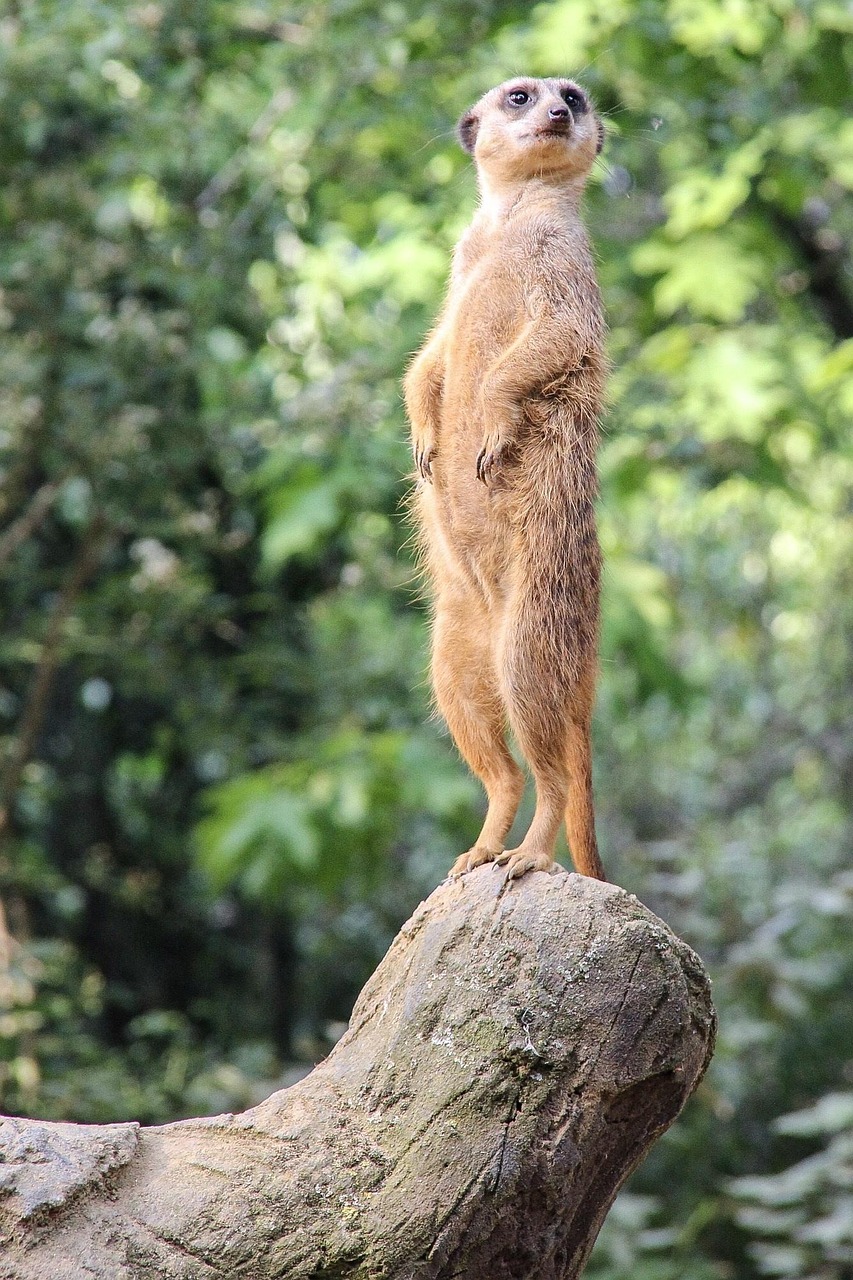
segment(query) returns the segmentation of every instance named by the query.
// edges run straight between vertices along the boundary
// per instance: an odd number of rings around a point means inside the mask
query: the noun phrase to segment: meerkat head
[[[585,91],[573,81],[561,78],[535,79],[521,77],[507,81],[488,92],[460,119],[457,135],[463,148],[474,157],[481,176],[498,185],[537,177],[568,182],[585,179],[603,145],[604,129]]]

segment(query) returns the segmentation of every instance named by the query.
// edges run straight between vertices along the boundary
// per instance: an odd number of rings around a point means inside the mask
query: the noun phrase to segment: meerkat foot
[[[521,847],[515,850],[505,850],[494,859],[497,866],[506,866],[505,881],[519,878],[529,871],[550,871],[555,865],[555,860],[552,855],[545,853],[528,853]]]
[[[480,845],[476,845],[456,859],[449,873],[450,878],[457,878],[487,862],[493,862],[501,856],[501,849],[492,850]]]

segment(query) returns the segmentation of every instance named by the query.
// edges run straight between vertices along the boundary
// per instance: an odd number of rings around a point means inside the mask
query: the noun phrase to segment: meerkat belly
[[[435,484],[422,496],[425,523],[431,531],[431,540],[447,571],[474,590],[488,608],[498,608],[506,595],[512,563],[513,503],[509,490],[500,486],[487,487],[477,477],[477,460],[488,425],[489,406],[482,394],[483,376],[515,338],[523,322],[516,307],[507,307],[503,312],[486,316],[474,297],[456,315],[445,376],[439,455],[434,462]]]
[[[477,460],[489,422],[488,396],[483,394],[484,377],[516,339],[527,319],[513,271],[512,254],[497,262],[481,262],[459,295],[449,327],[442,412],[440,457],[437,461],[436,504],[447,540],[455,552],[491,591],[498,590],[506,569],[511,513],[506,493],[499,488],[487,488],[477,477]]]
[[[476,477],[476,452],[470,460],[470,477],[460,477],[457,460],[444,451],[434,462],[434,483],[420,488],[417,500],[419,521],[426,535],[427,556],[433,573],[475,593],[482,604],[491,609],[500,605],[506,595],[512,563],[512,521],[506,494],[488,490]]]

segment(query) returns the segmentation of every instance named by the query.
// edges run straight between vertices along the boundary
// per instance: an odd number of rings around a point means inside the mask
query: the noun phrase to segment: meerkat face
[[[537,176],[571,179],[586,176],[603,145],[604,130],[585,91],[573,81],[566,79],[532,79],[523,77],[507,81],[486,94],[460,119],[457,134],[464,149],[475,158],[479,169],[498,181],[517,180]]]

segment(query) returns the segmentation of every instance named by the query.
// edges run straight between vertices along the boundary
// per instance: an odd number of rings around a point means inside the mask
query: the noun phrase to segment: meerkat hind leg
[[[531,742],[530,735],[522,745],[533,769],[537,787],[537,809],[530,830],[519,848],[505,851],[494,861],[507,867],[507,878],[517,878],[531,870],[549,870],[554,862],[554,849],[560,822],[560,804],[564,805],[567,840],[574,865],[581,874],[604,881],[606,877],[598,852],[594,821],[589,724],[570,721],[567,728],[565,756],[567,763],[566,773],[556,766],[556,754],[543,749],[543,742]]]
[[[495,861],[506,868],[506,879],[517,878],[532,870],[548,871],[554,866],[557,836],[564,818],[569,794],[569,771],[566,750],[566,726],[568,691],[554,682],[555,671],[543,667],[541,660],[536,659],[541,643],[535,621],[536,611],[526,607],[516,610],[510,618],[501,657],[501,683],[510,724],[526,761],[534,777],[536,789],[536,806],[531,826],[518,848],[504,850]]]
[[[497,858],[503,850],[505,838],[513,823],[524,788],[524,776],[508,749],[505,733],[505,713],[499,690],[490,643],[488,619],[475,617],[480,611],[466,597],[448,596],[438,601],[434,626],[432,673],[437,703],[460,752],[472,770],[484,784],[488,798],[488,809],[482,829],[473,847],[458,857],[449,874],[455,877]]]
[[[568,777],[557,768],[544,767],[541,760],[529,760],[536,783],[537,803],[532,823],[521,844],[516,848],[503,850],[494,860],[498,865],[506,867],[506,879],[519,878],[529,871],[549,871],[555,864],[555,853],[557,836],[563,819],[568,790]]]
[[[522,751],[532,771],[536,787],[536,807],[530,827],[521,844],[515,849],[504,850],[495,860],[499,865],[506,866],[506,879],[517,878],[532,870],[549,871],[554,866],[557,835],[564,817],[569,791],[569,781],[561,735],[548,732],[547,722],[549,718],[546,712],[542,717],[544,724],[531,725],[519,716],[517,708],[511,714],[512,725]]]

